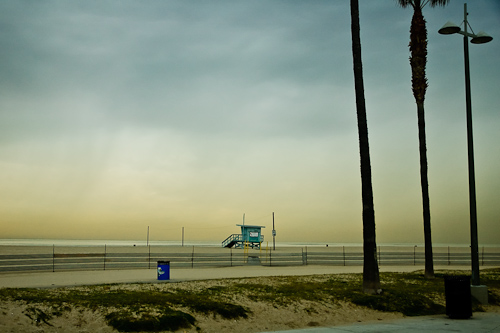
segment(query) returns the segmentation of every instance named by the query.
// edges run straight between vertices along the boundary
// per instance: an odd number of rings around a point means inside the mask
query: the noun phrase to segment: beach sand
[[[362,273],[362,266],[315,266],[311,265],[287,267],[270,267],[249,265],[236,267],[170,269],[170,281],[157,281],[156,269],[83,271],[16,273],[0,274],[0,288],[63,288],[58,290],[64,290],[68,288],[83,288],[88,285],[112,284],[110,288],[122,288],[134,290],[155,287],[167,291],[171,288],[191,290],[205,289],[212,286],[231,285],[237,278],[240,284],[246,281],[267,285],[272,283],[271,276],[303,276],[303,279],[319,279],[329,274],[352,273]],[[399,313],[384,313],[347,303],[301,302],[287,306],[276,307],[264,302],[248,301],[248,299],[235,297],[234,302],[240,302],[253,313],[248,319],[224,320],[212,315],[196,315],[197,325],[204,332],[230,332],[241,331],[249,333],[282,330],[319,326],[333,326],[351,323],[401,319],[403,315]],[[106,324],[103,313],[96,311],[74,307],[69,311],[65,311],[63,315],[50,320],[50,325],[42,322],[37,322],[28,316],[30,305],[22,302],[6,301],[0,303],[0,332],[66,332],[70,333],[97,332],[117,332]],[[408,272],[424,269],[418,266],[381,266],[379,271]],[[165,248],[166,253],[177,253],[181,251],[193,251],[188,247]],[[9,251],[33,253],[33,248],[14,248],[10,247]],[[196,247],[195,251],[227,251],[227,249]],[[447,266],[435,269],[467,270],[464,266],[451,267]],[[69,251],[81,252],[82,248],[63,248],[65,254]],[[36,251],[52,253],[52,248],[40,247]],[[488,311],[500,312],[498,307],[488,307]],[[146,247],[135,247],[134,251],[146,251]],[[112,250],[130,252],[129,247]],[[187,332],[197,332],[195,327],[189,330],[180,330]],[[86,251],[99,251],[99,248],[91,249],[85,248]],[[0,253],[5,253],[3,247]]]
[[[277,307],[265,302],[250,301],[240,297],[235,297],[231,302],[244,306],[251,311],[251,315],[248,319],[228,320],[210,315],[196,314],[197,326],[202,332],[213,333],[217,332],[226,333],[238,331],[249,332],[259,332],[283,330],[315,326],[330,326],[350,323],[400,319],[403,315],[395,313],[383,313],[345,303],[328,304],[316,302],[303,302]],[[38,322],[27,316],[31,305],[20,302],[0,302],[0,332],[66,332],[70,333],[97,332],[117,332],[107,325],[102,312],[73,307],[70,312],[66,311],[62,316],[51,319],[49,324]],[[174,283],[164,283],[160,285],[163,290],[167,291],[172,288],[193,291],[232,283],[233,279],[223,280],[204,280]],[[111,287],[132,290],[150,288],[148,284],[111,285]],[[252,283],[269,284],[267,277],[253,278]],[[195,326],[190,329],[183,329],[179,332],[200,332]],[[41,310],[47,313],[52,312],[51,308],[42,306]],[[246,280],[239,280],[241,284]]]

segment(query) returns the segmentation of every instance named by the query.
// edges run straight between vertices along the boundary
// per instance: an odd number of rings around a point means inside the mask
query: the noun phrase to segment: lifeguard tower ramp
[[[261,235],[261,229],[266,227],[265,226],[247,225],[242,225],[238,224],[236,226],[241,226],[241,234],[233,234],[225,239],[222,243],[222,247],[233,248],[231,247],[240,248],[244,248],[246,245],[252,248],[260,248],[265,236]]]

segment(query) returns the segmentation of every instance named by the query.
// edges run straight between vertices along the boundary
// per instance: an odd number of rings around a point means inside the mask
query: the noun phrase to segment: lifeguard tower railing
[[[245,241],[242,234],[232,234],[222,242],[222,247],[232,248],[234,246],[240,245],[240,247],[243,247],[243,244]],[[247,240],[247,243],[251,244],[252,248],[253,246],[254,248],[255,244],[259,244],[263,242],[264,241],[264,237],[262,234],[260,237],[260,242],[251,242]]]
[[[230,248],[232,247],[239,242],[242,242],[243,240],[243,235],[241,234],[232,234],[222,242],[222,247],[226,247]]]

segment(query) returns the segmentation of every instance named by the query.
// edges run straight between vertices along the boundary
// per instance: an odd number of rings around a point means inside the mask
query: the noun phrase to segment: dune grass
[[[385,312],[399,312],[406,316],[415,316],[441,314],[446,313],[445,302],[444,275],[463,275],[463,272],[436,273],[435,279],[426,279],[421,271],[413,273],[381,273],[381,281],[384,291],[379,295],[369,295],[361,292],[362,274],[355,274],[333,275],[324,281],[312,282],[302,280],[298,277],[283,277],[281,283],[276,286],[272,286],[261,284],[236,284],[239,291],[247,294],[249,298],[255,301],[263,301],[283,306],[291,302],[303,300],[322,302],[334,302],[343,301]],[[483,270],[481,277],[484,284],[488,285],[490,304],[500,305],[500,269]],[[473,299],[472,303],[473,311],[483,311],[481,305]]]
[[[129,289],[130,285],[108,285],[47,289],[0,289],[0,300],[18,301],[27,304],[25,314],[37,324],[51,325],[51,319],[75,308],[83,308],[101,312],[108,324],[121,332],[153,332],[165,330],[175,331],[183,328],[196,327],[196,315],[210,315],[224,319],[245,319],[253,315],[247,306],[240,305],[250,302],[262,302],[277,307],[285,307],[295,302],[305,301],[323,303],[347,302],[380,311],[391,312],[399,312],[407,316],[445,314],[444,275],[464,275],[459,272],[437,272],[435,279],[425,279],[422,272],[406,273],[381,273],[381,280],[384,292],[379,295],[368,295],[361,292],[362,274],[323,275],[310,277],[295,276],[218,280],[215,286],[191,288],[183,288],[197,283],[194,281],[168,284],[175,288],[162,288],[163,284],[142,284]],[[481,270],[481,282],[488,286],[490,304],[500,305],[500,269]],[[473,311],[482,311],[481,305],[473,301]],[[235,294],[240,297],[239,301],[235,301]]]

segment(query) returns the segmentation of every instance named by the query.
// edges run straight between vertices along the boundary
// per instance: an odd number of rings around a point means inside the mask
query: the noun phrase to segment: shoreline
[[[184,241],[178,240],[130,240],[108,239],[97,240],[93,239],[33,239],[11,238],[0,238],[0,247],[5,246],[25,246],[40,247],[54,246],[58,247],[62,246],[67,247],[92,247],[107,246],[114,247],[129,246],[146,247],[149,245],[153,246],[206,247],[214,248],[221,247],[222,241],[210,241],[188,240]],[[315,242],[293,241],[287,242],[277,241],[275,247],[319,247],[363,247],[362,242]],[[378,243],[377,247],[424,247],[424,243],[410,243],[406,242],[402,243],[395,242],[391,243]],[[433,247],[441,248],[444,247],[469,248],[470,244],[466,243],[433,243]],[[495,248],[500,248],[500,244],[480,244],[480,247]],[[273,248],[273,241],[265,240],[262,244],[263,247]]]
[[[201,252],[214,252],[243,251],[243,249],[225,248],[221,246],[193,245],[159,245],[155,244],[147,245],[115,245],[109,244],[93,245],[5,245],[0,243],[0,255],[33,254],[71,253],[100,253],[106,251],[117,253],[132,252],[139,252],[147,253],[149,249],[159,250],[166,253],[170,252],[185,253],[195,250]],[[353,244],[348,246],[344,245],[331,245],[327,246],[323,245],[287,246],[283,245],[277,246],[275,250],[270,246],[263,245],[260,249],[250,249],[251,251],[262,252],[266,251],[281,252],[296,252],[309,250],[313,250],[319,252],[341,252],[344,250],[349,250],[349,252],[362,252],[362,246]],[[394,252],[409,252],[424,253],[426,249],[422,246],[406,245],[379,245],[376,249]],[[465,253],[470,252],[469,246],[433,246],[433,250],[446,250],[451,249],[456,252]],[[486,249],[492,253],[500,253],[500,245],[487,246],[479,246],[479,249]]]

